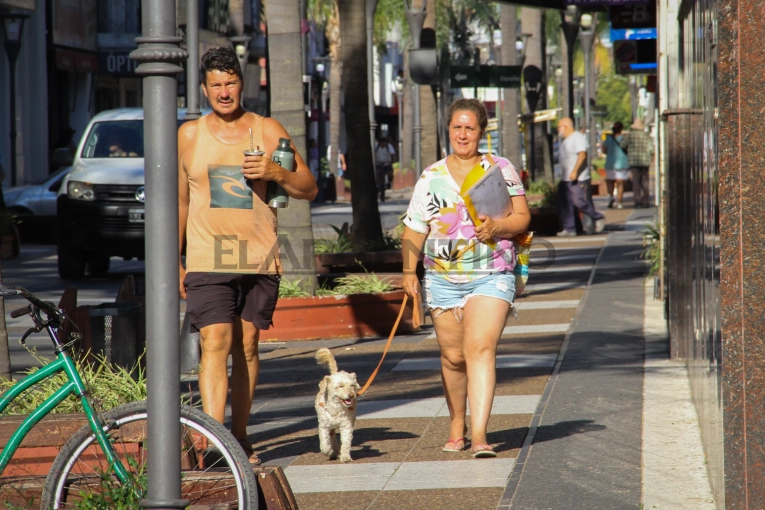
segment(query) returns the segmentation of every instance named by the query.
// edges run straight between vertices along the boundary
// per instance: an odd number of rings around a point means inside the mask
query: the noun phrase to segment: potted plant
[[[334,279],[333,283],[326,282],[317,290],[316,295],[310,295],[302,289],[299,281],[293,282],[282,279],[279,298],[273,318],[274,327],[261,332],[261,341],[281,341],[334,338],[384,336],[388,334],[399,312],[404,296],[404,290],[395,288],[390,278],[381,278],[373,273],[347,275]],[[413,305],[409,301],[397,333],[410,333],[414,331],[412,324]]]
[[[531,221],[528,230],[536,232],[539,235],[555,235],[559,230],[559,220],[558,211],[555,206],[557,193],[557,184],[544,179],[540,179],[530,183],[527,188],[527,196],[531,217]]]

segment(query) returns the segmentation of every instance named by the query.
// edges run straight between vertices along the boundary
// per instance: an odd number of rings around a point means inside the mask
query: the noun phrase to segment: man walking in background
[[[638,118],[634,122],[631,127],[631,131],[621,140],[620,145],[627,153],[629,166],[632,173],[633,189],[633,196],[636,208],[645,208],[650,207],[649,176],[649,169],[654,151],[652,138],[645,132],[645,125],[643,120]]]
[[[590,171],[587,159],[587,143],[584,135],[576,131],[571,118],[563,118],[558,123],[558,130],[561,140],[559,151],[559,159],[561,170],[561,180],[559,184],[558,197],[559,216],[563,230],[556,235],[563,237],[576,235],[575,207],[585,215],[585,233],[601,232],[605,225],[604,216],[596,210],[589,196],[591,192]]]

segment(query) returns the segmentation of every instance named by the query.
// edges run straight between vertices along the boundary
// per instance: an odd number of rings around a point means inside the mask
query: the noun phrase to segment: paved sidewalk
[[[473,460],[467,452],[447,453],[440,451],[448,435],[448,416],[440,380],[438,347],[431,327],[419,334],[397,337],[376,380],[359,404],[351,465],[327,460],[319,452],[313,401],[324,371],[312,357],[320,345],[332,348],[341,369],[357,372],[360,383],[364,382],[378,362],[385,339],[294,342],[263,346],[261,375],[248,431],[264,463],[283,466],[302,509],[427,509],[439,506],[458,509],[514,508],[530,509],[611,508],[703,508],[711,499],[698,443],[698,428],[687,394],[657,391],[670,379],[678,388],[688,381],[681,364],[674,363],[668,371],[643,362],[648,351],[650,363],[668,363],[655,358],[667,342],[654,331],[646,344],[647,313],[660,314],[660,306],[647,307],[639,231],[653,211],[608,210],[609,230],[602,235],[561,239],[544,238],[534,247],[531,262],[531,284],[517,301],[518,319],[509,318],[498,349],[496,395],[488,437],[498,453],[497,459]],[[671,407],[684,410],[682,431],[672,429],[674,418],[660,419],[668,410],[667,397]],[[663,458],[654,450],[676,443]],[[667,491],[683,493],[676,498],[662,497]],[[642,427],[647,418],[657,426]]]

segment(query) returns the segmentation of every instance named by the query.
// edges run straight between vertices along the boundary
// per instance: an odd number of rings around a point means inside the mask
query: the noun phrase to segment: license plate
[[[129,209],[128,214],[129,212],[129,222],[138,222],[143,223],[145,220],[145,209]]]

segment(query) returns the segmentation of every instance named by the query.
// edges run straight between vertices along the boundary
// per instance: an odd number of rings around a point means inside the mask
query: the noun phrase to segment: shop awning
[[[55,60],[55,67],[58,69],[72,72],[89,73],[96,73],[98,69],[98,60],[95,54],[86,52],[62,48],[54,48]]]

